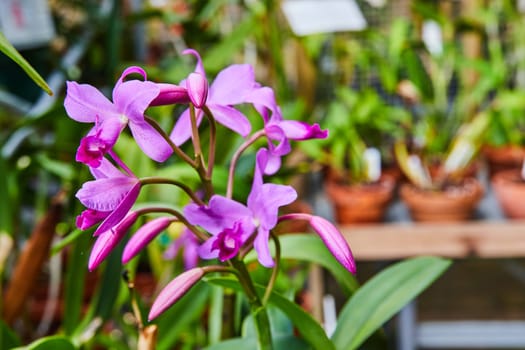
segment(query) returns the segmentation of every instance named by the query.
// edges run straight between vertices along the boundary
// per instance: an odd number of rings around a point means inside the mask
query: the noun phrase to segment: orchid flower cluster
[[[185,224],[185,235],[190,235],[201,259],[216,261],[215,265],[191,266],[167,285],[160,293],[151,307],[149,319],[154,319],[173,304],[208,272],[232,272],[249,293],[255,294],[242,259],[254,248],[261,266],[276,269],[276,258],[271,254],[270,239],[279,239],[271,232],[278,222],[289,220],[306,220],[338,261],[351,272],[355,273],[355,264],[348,244],[334,225],[322,217],[303,213],[279,215],[280,208],[293,202],[298,195],[292,186],[265,182],[265,176],[275,174],[281,166],[281,158],[291,151],[291,142],[327,137],[328,133],[316,124],[284,119],[272,89],[256,82],[253,67],[247,64],[234,64],[221,71],[210,86],[199,54],[190,48],[183,53],[193,55],[197,61],[195,70],[177,85],[150,81],[142,68],[134,66],[125,69],[114,88],[111,101],[92,85],[68,82],[64,106],[70,118],[82,123],[90,123],[94,126],[81,140],[76,155],[76,160],[88,166],[94,179],[83,184],[76,196],[86,208],[77,218],[77,226],[83,230],[99,225],[94,232],[95,240],[87,267],[93,271],[125,237],[140,217],[155,215],[130,236],[122,255],[122,262],[127,263],[157,236],[175,222]],[[177,180],[152,176],[139,179],[121,159],[113,148],[127,126],[140,150],[154,161],[162,163],[173,157],[191,166],[199,176],[201,187],[193,188]],[[212,179],[217,143],[216,134],[218,123],[244,138],[230,161],[226,193],[216,193]],[[179,211],[171,206],[133,207],[143,187],[149,184],[161,184],[177,186],[188,195],[188,204]],[[258,144],[259,139],[267,139],[266,146],[257,150],[251,189],[244,204],[232,198],[237,161],[247,149]],[[148,108],[171,104],[187,105],[185,111],[178,117],[171,132],[164,131],[156,121],[145,114]],[[233,106],[251,104],[264,121],[262,129],[253,131],[250,119]],[[204,152],[200,141],[201,123],[204,118],[208,121],[209,147]],[[182,147],[187,141],[192,143],[193,155],[185,153]]]

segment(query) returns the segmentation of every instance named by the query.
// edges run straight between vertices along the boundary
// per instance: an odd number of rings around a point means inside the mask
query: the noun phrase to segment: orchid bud
[[[329,221],[319,216],[311,216],[309,222],[311,226],[324,242],[326,246],[335,258],[348,270],[352,273],[356,273],[356,265],[352,253],[348,244],[338,229]]]
[[[186,85],[189,97],[191,101],[196,108],[202,108],[206,103],[208,92],[208,83],[205,76],[201,74],[197,73],[190,73],[186,81]]]
[[[125,264],[129,262],[133,258],[148,244],[161,232],[169,226],[174,219],[167,217],[161,217],[152,220],[147,223],[140,228],[130,239],[126,245],[123,252],[122,259],[122,263]]]
[[[137,212],[133,211],[127,214],[117,225],[99,235],[92,249],[88,264],[89,271],[93,271],[104,260],[123,238],[129,229],[135,222],[139,216]]]
[[[205,272],[204,268],[198,267],[187,271],[186,271],[179,275],[168,284],[159,294],[153,304],[149,313],[148,318],[149,321],[157,317],[187,293],[189,289],[195,285],[203,276]]]
[[[163,83],[158,83],[157,85],[160,89],[160,93],[150,104],[150,106],[156,106],[176,104],[185,104],[191,101],[188,95],[187,89],[181,86],[173,84]]]

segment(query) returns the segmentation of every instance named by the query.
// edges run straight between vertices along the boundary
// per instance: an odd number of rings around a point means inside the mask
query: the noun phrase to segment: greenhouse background
[[[486,349],[525,348],[525,1],[511,0],[4,0],[0,1],[0,320],[0,349]]]

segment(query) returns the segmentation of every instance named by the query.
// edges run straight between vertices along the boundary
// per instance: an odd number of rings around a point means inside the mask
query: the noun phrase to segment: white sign
[[[287,0],[282,3],[282,9],[294,33],[299,36],[312,35],[310,34],[350,31],[357,31],[365,29],[367,25],[366,20],[358,6],[354,0]]]
[[[8,40],[18,49],[23,49],[32,48],[47,44],[55,35],[55,31],[47,1],[48,0],[0,0],[0,29]]]

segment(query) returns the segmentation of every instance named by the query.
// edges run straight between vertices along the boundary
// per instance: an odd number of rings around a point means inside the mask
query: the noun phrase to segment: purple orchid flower
[[[176,258],[180,251],[182,251],[183,257],[182,257],[185,270],[189,270],[197,266],[199,258],[198,249],[200,245],[195,235],[188,229],[184,228],[181,233],[179,237],[172,241],[171,243],[165,251],[163,255],[164,259],[172,260]]]
[[[194,77],[190,76],[185,82],[181,82],[181,86],[185,84],[187,88],[192,101],[197,108],[196,112],[197,124],[201,122],[203,116],[203,112],[200,108],[205,104],[213,114],[217,122],[245,137],[251,132],[251,125],[247,118],[239,111],[232,106],[245,103],[263,103],[258,101],[259,95],[251,93],[255,90],[259,89],[260,85],[255,80],[255,75],[252,66],[248,64],[238,64],[232,65],[219,72],[209,89],[205,103],[203,98],[198,98],[203,93],[195,93],[203,88],[190,88],[193,86],[202,86],[202,82],[197,82],[200,77],[206,77],[201,58],[196,50],[188,49],[182,53],[194,55],[197,59],[195,72],[201,76]],[[191,137],[191,133],[190,112],[187,110],[183,112],[171,133],[170,137],[176,145],[181,145]],[[200,101],[200,107],[194,100]]]
[[[268,159],[268,153],[267,149],[260,149],[256,156],[256,163],[252,188],[247,200],[246,206],[231,199],[218,195],[212,196],[207,206],[200,206],[193,203],[186,206],[184,213],[190,223],[200,226],[212,235],[199,249],[199,253],[202,259],[218,258],[223,261],[236,256],[239,250],[247,241],[256,230],[258,232],[254,240],[254,247],[258,255],[259,262],[266,267],[272,267],[274,262],[269,249],[269,231],[274,228],[277,223],[279,207],[289,204],[297,198],[297,194],[291,186],[263,183],[263,171],[266,167]]]
[[[164,162],[172,153],[172,149],[166,140],[145,120],[144,113],[146,109],[160,93],[160,88],[154,82],[134,80],[124,81],[127,76],[136,73],[141,74],[146,80],[146,74],[144,70],[138,67],[129,67],[124,71],[114,87],[112,96],[113,102],[109,101],[104,95],[93,86],[67,81],[67,93],[64,103],[65,108],[69,116],[78,122],[95,123],[94,127],[82,141],[76,155],[76,160],[93,167],[98,167],[103,157],[114,145],[123,129],[128,125],[135,140],[144,153],[155,161]]]
[[[101,222],[112,213],[109,211],[101,211],[90,209],[85,209],[81,214],[77,216],[76,221],[76,226],[82,230],[86,230]]]
[[[107,159],[103,158],[99,167],[95,168],[90,168],[95,180],[84,183],[81,189],[77,192],[76,196],[84,206],[94,211],[109,213],[102,222],[95,232],[95,236],[110,229],[124,218],[135,202],[139,194],[141,186],[139,179],[132,174],[125,174],[120,171]]]

